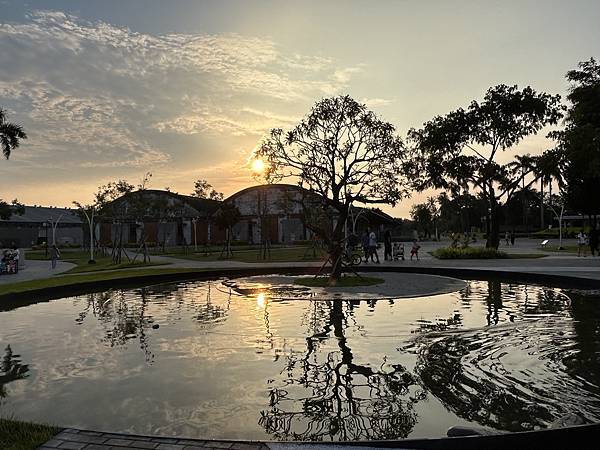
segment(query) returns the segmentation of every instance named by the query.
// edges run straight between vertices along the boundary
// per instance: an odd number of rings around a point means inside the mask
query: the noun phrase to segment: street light
[[[196,217],[197,218],[192,218],[192,220],[194,231],[194,242],[195,252],[199,251],[198,250],[197,245],[197,236],[196,229],[198,218]]]
[[[47,259],[48,255],[48,225],[49,225],[47,221],[43,221],[42,225],[45,231],[45,256]]]

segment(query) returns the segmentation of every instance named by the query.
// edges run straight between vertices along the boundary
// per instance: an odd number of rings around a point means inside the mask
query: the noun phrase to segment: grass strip
[[[11,418],[0,418],[0,448],[6,450],[32,450],[49,440],[61,430],[57,427],[49,425],[18,421]]]
[[[112,280],[116,280],[126,278],[134,278],[157,275],[208,271],[213,269],[208,268],[204,269],[196,268],[175,268],[153,269],[120,270],[109,272],[105,271],[57,276],[51,278],[39,279],[0,285],[0,296],[5,295],[52,287],[67,286],[90,282]]]

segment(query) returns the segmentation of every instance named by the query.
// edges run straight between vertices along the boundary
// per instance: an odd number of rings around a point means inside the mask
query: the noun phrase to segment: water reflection
[[[467,423],[514,431],[545,427],[564,414],[578,414],[588,421],[600,421],[600,299],[554,289],[511,283],[470,281],[461,292],[430,297],[383,300],[319,301],[314,296],[298,301],[267,284],[245,285],[245,292],[219,281],[187,282],[81,296],[0,312],[0,328],[6,349],[0,372],[0,401],[9,393],[11,412],[25,419],[125,432],[221,438],[297,440],[361,440],[444,435],[448,426]],[[31,365],[23,364],[13,349],[26,356]]]
[[[487,309],[486,322],[491,328],[456,333],[425,336],[420,343],[416,373],[427,390],[461,418],[501,430],[522,431],[545,427],[566,414],[575,414],[590,422],[600,421],[600,391],[598,384],[600,377],[600,313],[590,299],[576,298],[572,300],[559,290],[536,288],[525,289],[521,287],[488,282],[486,299]],[[502,298],[509,299],[508,320],[498,326],[503,308]],[[513,326],[516,315],[514,300],[519,300],[521,321]]]
[[[280,380],[271,380],[269,390],[269,408],[262,411],[259,423],[272,438],[283,440],[348,440],[393,439],[405,437],[411,432],[417,420],[413,405],[427,396],[408,370],[400,364],[388,364],[385,357],[378,367],[359,363],[360,355],[354,354],[345,335],[349,320],[353,318],[353,302],[330,301],[326,302],[313,302],[309,322],[314,333],[306,338],[306,349],[302,352],[297,351],[288,356]],[[323,351],[319,348],[333,333],[339,350]],[[318,317],[323,317],[324,309],[328,310],[327,320],[321,322]]]

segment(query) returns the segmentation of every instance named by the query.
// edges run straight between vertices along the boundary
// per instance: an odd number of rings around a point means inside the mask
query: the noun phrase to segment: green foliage
[[[567,202],[569,206],[579,212],[592,215],[600,214],[600,159],[600,65],[592,58],[579,64],[578,69],[569,71],[566,77],[572,84],[568,98],[571,103],[567,116],[565,129],[551,134],[558,142],[557,150],[563,155],[565,167],[565,179],[567,186]]]
[[[18,148],[20,144],[20,140],[28,138],[27,137],[26,133],[20,125],[12,123],[6,121],[6,115],[4,110],[0,107],[0,144],[3,154],[6,159],[9,159],[12,150]]]
[[[14,199],[10,204],[0,199],[0,219],[5,220],[9,220],[12,215],[23,215],[25,211],[25,207],[23,204],[19,203],[17,199]]]
[[[515,86],[499,85],[488,89],[481,104],[473,100],[467,109],[460,108],[443,116],[438,116],[423,125],[421,130],[409,130],[409,139],[415,143],[415,156],[406,166],[406,170],[413,175],[414,187],[420,191],[430,188],[446,189],[456,195],[469,189],[476,189],[486,201],[489,209],[490,231],[487,246],[497,248],[499,242],[498,205],[512,196],[526,176],[533,172],[536,166],[536,158],[526,155],[516,156],[511,163],[501,164],[496,161],[498,154],[515,146],[524,138],[541,130],[545,125],[556,124],[561,117],[563,108],[560,103],[560,97],[534,91],[530,86],[520,90]]]
[[[442,259],[494,259],[507,258],[508,256],[506,253],[492,248],[474,247],[448,247],[444,248],[439,248],[432,252],[432,254],[435,258]]]
[[[49,440],[61,430],[57,427],[48,425],[17,421],[12,419],[0,418],[0,448],[4,450],[32,450]]]
[[[195,182],[194,187],[194,191],[190,194],[191,196],[203,199],[208,199],[222,201],[224,197],[223,193],[216,191],[213,187],[208,181],[203,179],[200,179]]]

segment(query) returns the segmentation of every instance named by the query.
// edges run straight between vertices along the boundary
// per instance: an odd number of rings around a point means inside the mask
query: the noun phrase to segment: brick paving
[[[48,450],[64,449],[83,450],[151,449],[158,450],[195,450],[218,449],[247,450],[269,450],[268,446],[260,442],[214,441],[145,436],[110,433],[73,429],[65,429],[37,449]]]

